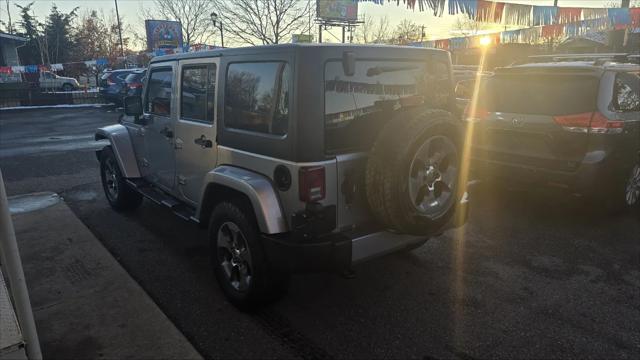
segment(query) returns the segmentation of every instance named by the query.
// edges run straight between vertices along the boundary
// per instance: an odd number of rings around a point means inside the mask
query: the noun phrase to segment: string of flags
[[[576,22],[565,24],[557,24],[525,28],[524,29],[510,30],[487,34],[476,35],[467,37],[458,37],[428,41],[420,43],[415,43],[410,45],[452,50],[467,48],[473,48],[482,46],[481,42],[483,38],[489,38],[491,44],[520,43],[526,43],[533,44],[546,39],[559,37],[563,35],[570,37],[583,36],[588,34],[613,29],[618,29],[618,24],[611,24],[609,18],[602,18],[598,19],[581,20]],[[640,26],[637,28],[626,28],[633,32],[640,32]]]
[[[465,14],[470,18],[480,22],[508,25],[531,26],[558,25],[572,23],[582,20],[590,20],[608,17],[613,24],[629,25],[633,27],[640,27],[640,8],[589,8],[528,5],[485,0],[387,0],[387,2],[399,5],[402,1],[409,9],[423,11],[430,9],[437,16],[443,16],[446,6],[449,15]],[[384,6],[384,0],[357,0],[361,2],[368,2]]]
[[[59,71],[63,71],[66,65],[68,66],[74,64],[83,64],[89,67],[104,66],[108,65],[108,60],[105,58],[98,58],[100,59],[86,61],[82,62],[61,63],[46,65],[43,64],[39,65],[32,65],[10,66],[0,66],[0,74],[22,74],[37,73],[51,71],[55,72]]]
[[[562,36],[582,36],[589,33],[613,29],[628,29],[633,32],[640,32],[640,8],[590,8],[529,5],[485,0],[387,0],[388,3],[405,4],[409,9],[423,11],[430,9],[437,16],[443,16],[446,7],[450,15],[463,14],[479,22],[518,26],[526,26],[527,28],[473,36],[442,39],[412,44],[416,45],[444,49],[455,49],[480,47],[482,38],[489,38],[492,44],[505,43],[535,43],[544,39]],[[384,0],[357,0],[361,2],[369,2],[379,5],[385,5]]]

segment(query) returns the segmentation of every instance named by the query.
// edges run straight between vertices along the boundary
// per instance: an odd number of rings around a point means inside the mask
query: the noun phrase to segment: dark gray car
[[[598,205],[614,211],[638,205],[640,196],[640,65],[609,62],[538,63],[515,66],[496,70],[495,76],[486,79],[480,89],[477,108],[469,111],[467,117],[473,141],[471,153],[473,167],[487,176],[538,182],[561,186],[596,200]]]

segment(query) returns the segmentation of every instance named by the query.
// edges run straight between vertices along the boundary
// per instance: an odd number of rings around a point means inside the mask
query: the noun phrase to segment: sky
[[[456,22],[456,17],[446,14],[441,17],[435,17],[431,11],[422,12],[409,10],[403,4],[397,6],[395,0],[387,0],[383,6],[365,2],[359,4],[359,15],[366,14],[376,18],[388,16],[391,26],[394,27],[404,19],[408,19],[420,25],[424,25],[427,39],[435,39],[451,37],[452,25]],[[24,5],[35,1],[34,9],[37,16],[42,17],[47,15],[51,7],[55,3],[61,11],[66,12],[76,7],[80,7],[80,14],[84,14],[87,9],[103,10],[108,15],[114,8],[114,0],[87,0],[83,1],[71,0],[9,0],[11,4],[16,3]],[[144,33],[144,20],[141,15],[143,8],[152,8],[154,4],[153,0],[118,0],[119,10],[124,23],[129,25],[130,29],[138,33]],[[603,7],[605,3],[615,2],[619,4],[620,0],[558,0],[558,5],[568,7]],[[553,5],[553,0],[499,0],[505,2],[535,5]],[[323,40],[329,42],[337,42],[341,31],[335,30],[324,33]],[[1,0],[0,13],[0,20],[7,21],[6,0]],[[14,22],[18,15],[18,9],[12,5],[11,10],[12,18]]]

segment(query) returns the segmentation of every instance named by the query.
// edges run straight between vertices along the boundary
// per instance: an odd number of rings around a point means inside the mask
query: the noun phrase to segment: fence
[[[106,102],[96,88],[70,91],[57,91],[53,89],[42,89],[36,85],[25,83],[0,83],[0,108],[27,106],[63,105],[82,104],[93,104]]]

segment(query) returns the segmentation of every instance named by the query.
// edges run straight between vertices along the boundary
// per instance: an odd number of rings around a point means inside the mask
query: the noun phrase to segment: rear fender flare
[[[212,194],[207,191],[213,185],[221,186],[230,189],[247,197],[251,204],[254,211],[258,226],[261,232],[267,234],[277,234],[287,232],[287,227],[286,220],[277,193],[268,177],[245,169],[232,166],[224,165],[218,167],[206,174],[204,181],[204,185],[201,194],[201,200],[196,213],[196,217],[203,223],[208,220],[206,218],[209,212],[215,205],[211,203],[221,201],[220,194]]]
[[[125,178],[137,178],[141,177],[138,165],[136,160],[134,148],[127,128],[120,124],[116,124],[97,129],[94,138],[96,141],[106,139],[110,141],[114,153],[119,166]]]

